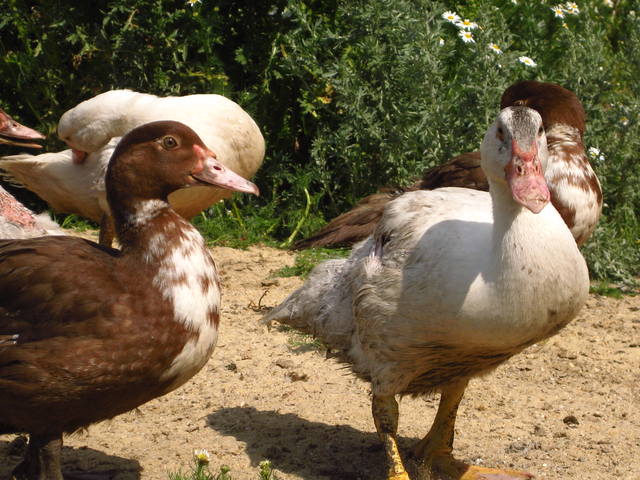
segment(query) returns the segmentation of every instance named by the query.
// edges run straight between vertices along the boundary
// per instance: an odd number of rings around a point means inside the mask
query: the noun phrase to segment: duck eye
[[[170,136],[166,136],[162,138],[162,145],[164,149],[170,150],[175,148],[179,145],[177,141],[174,137]]]
[[[497,131],[496,136],[500,142],[503,142],[504,140],[504,133],[502,127],[498,127]]]
[[[544,127],[542,126],[540,126],[538,130],[538,136],[541,136],[544,132]]]

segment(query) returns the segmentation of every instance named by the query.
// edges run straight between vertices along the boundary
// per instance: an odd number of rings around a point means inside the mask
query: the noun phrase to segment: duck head
[[[43,139],[46,137],[35,130],[25,126],[17,122],[3,110],[0,108],[0,144],[6,144],[31,148],[42,148],[41,145],[33,143],[30,141]]]
[[[181,188],[206,185],[212,185],[227,189],[259,195],[259,191],[255,184],[243,178],[226,167],[216,159],[216,155],[205,146],[197,134],[189,127],[179,122],[171,121],[158,121],[143,125],[132,130],[121,139],[112,155],[107,172],[108,193],[110,200],[116,190],[122,195],[144,199],[165,199],[172,192]]]
[[[127,114],[124,107],[135,92],[128,90],[112,90],[95,96],[66,111],[59,120],[57,130],[58,137],[71,148],[73,155],[73,162],[79,164],[84,162],[88,153],[97,151],[101,148],[113,137],[121,135],[123,133],[114,134],[113,125],[126,123]]]
[[[495,183],[506,183],[514,200],[534,213],[539,213],[550,200],[550,193],[543,175],[546,168],[548,154],[545,133],[540,114],[531,108],[520,106],[511,106],[503,109],[487,132],[481,146],[481,165],[490,180]]]

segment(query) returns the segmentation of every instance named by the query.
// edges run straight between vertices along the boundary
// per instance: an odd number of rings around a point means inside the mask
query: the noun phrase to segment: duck
[[[35,155],[25,153],[0,157],[0,175],[7,181],[16,186],[28,189],[38,195],[54,211],[58,213],[75,214],[99,224],[104,223],[105,228],[101,230],[100,243],[106,246],[111,246],[115,233],[111,220],[111,214],[106,194],[105,177],[109,161],[121,137],[115,137],[97,151],[88,153],[83,163],[75,163],[72,149],[56,152],[51,152]]]
[[[595,229],[602,211],[603,197],[600,182],[590,163],[583,142],[586,116],[582,105],[575,93],[555,83],[528,80],[515,83],[506,89],[501,98],[501,108],[514,105],[524,105],[534,109],[542,116],[547,136],[549,156],[549,167],[545,174],[551,194],[551,201],[563,218],[580,246],[587,242]],[[420,180],[404,188],[385,188],[364,198],[350,210],[338,216],[314,234],[294,243],[293,249],[301,248],[349,246],[366,238],[373,232],[387,202],[408,191],[446,187],[462,187],[488,191],[489,185],[480,163],[480,151],[463,153],[440,165],[426,170]]]
[[[28,238],[50,234],[64,234],[63,230],[45,214],[37,215],[21,203],[12,195],[0,186],[0,238]],[[33,142],[46,138],[41,133],[17,122],[8,114],[0,108],[0,145],[8,145],[26,148],[41,148],[40,144]]]
[[[0,433],[29,433],[26,455],[12,473],[16,479],[62,480],[60,457],[63,435],[131,410],[181,386],[203,367],[215,348],[220,317],[220,286],[215,264],[200,232],[170,207],[168,195],[178,189],[210,185],[258,195],[257,187],[222,164],[191,128],[176,121],[157,121],[134,128],[121,139],[115,149],[106,173],[107,194],[121,248],[113,249],[79,237],[49,236],[23,240],[0,240],[0,360]]]
[[[251,178],[262,164],[265,153],[265,143],[261,131],[249,114],[236,103],[222,95],[208,94],[162,97],[125,89],[107,91],[82,102],[64,113],[58,123],[57,135],[71,148],[63,151],[34,156],[17,155],[0,158],[0,168],[10,180],[35,192],[57,212],[78,214],[101,225],[99,244],[111,246],[115,232],[104,185],[104,174],[113,149],[123,135],[133,128],[148,122],[160,120],[179,121],[191,127],[207,145],[216,152],[219,162],[247,179]],[[217,202],[231,195],[228,190],[210,186],[199,186],[172,192],[169,199],[174,210],[186,219],[190,219]]]
[[[12,118],[7,112],[0,108],[0,144],[4,144],[30,148],[42,148],[40,144],[34,143],[33,141],[41,140],[45,138],[45,136],[39,132],[31,128],[21,124]]]
[[[191,127],[209,147],[217,153],[218,159],[222,164],[248,179],[256,173],[264,160],[265,144],[261,131],[249,114],[236,103],[224,96],[215,94],[200,94],[162,97],[121,88],[102,93],[82,102],[64,113],[59,120],[57,134],[72,149],[74,163],[82,163],[90,152],[96,152],[105,146],[112,138],[121,136],[131,129],[144,123],[159,120],[173,120],[182,122]],[[175,209],[185,218],[190,219],[215,203],[230,196],[227,190],[210,187],[199,187],[173,193],[170,201]]]
[[[407,192],[388,202],[372,236],[354,247],[349,258],[328,261],[317,266],[303,285],[262,318],[266,324],[278,322],[315,335],[359,377],[371,383],[373,420],[389,464],[388,480],[409,480],[397,442],[399,410],[396,395],[429,395],[440,391],[440,403],[430,431],[411,451],[422,467],[439,478],[466,480],[494,479],[517,480],[532,478],[530,473],[464,464],[453,456],[454,427],[458,407],[470,380],[491,371],[527,347],[557,333],[575,317],[588,297],[589,277],[586,264],[571,233],[559,212],[553,206],[544,173],[549,161],[548,142],[539,112],[522,104],[502,109],[486,132],[480,148],[481,166],[489,184],[489,192],[453,187]]]

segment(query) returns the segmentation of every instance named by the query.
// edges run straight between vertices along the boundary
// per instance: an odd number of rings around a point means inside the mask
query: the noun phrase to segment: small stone
[[[539,425],[535,425],[533,430],[533,434],[537,436],[546,436],[547,432],[546,431],[543,427]]]
[[[294,363],[292,360],[288,359],[281,358],[277,360],[276,360],[275,364],[280,367],[284,369],[290,369],[294,367]]]
[[[577,418],[573,415],[568,415],[563,418],[563,421],[566,425],[571,426],[576,426],[580,424],[580,423]]]
[[[308,379],[308,375],[304,373],[300,373],[292,371],[288,373],[288,377],[290,378],[292,382],[301,381],[307,381]]]

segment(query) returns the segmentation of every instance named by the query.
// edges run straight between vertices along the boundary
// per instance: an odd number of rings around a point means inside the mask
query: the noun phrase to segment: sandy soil
[[[295,334],[260,326],[260,306],[273,306],[302,282],[299,278],[271,279],[272,272],[293,262],[293,254],[268,248],[253,247],[246,251],[223,248],[212,249],[224,282],[222,326],[218,346],[206,367],[185,386],[134,411],[66,438],[63,454],[64,470],[110,471],[113,480],[168,479],[168,472],[189,469],[194,449],[207,449],[212,455],[212,471],[222,464],[230,465],[233,480],[257,480],[257,464],[266,457],[272,461],[280,480],[385,480],[386,466],[370,413],[368,385],[354,378],[347,370],[307,344],[298,345]],[[616,300],[592,295],[585,309],[569,327],[543,345],[535,345],[487,377],[472,381],[458,415],[455,451],[460,460],[493,466],[510,466],[532,472],[540,479],[640,480],[640,296]],[[428,430],[438,399],[404,399],[400,405],[400,434],[403,453]],[[20,437],[0,435],[0,478],[6,478],[25,447]]]

